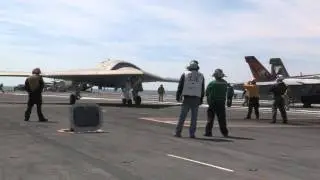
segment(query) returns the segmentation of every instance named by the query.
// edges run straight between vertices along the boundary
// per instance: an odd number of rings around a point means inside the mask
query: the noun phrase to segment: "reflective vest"
[[[201,97],[202,91],[202,86],[204,79],[203,74],[199,72],[195,71],[188,71],[184,73],[184,84],[183,88],[182,95],[193,96]]]

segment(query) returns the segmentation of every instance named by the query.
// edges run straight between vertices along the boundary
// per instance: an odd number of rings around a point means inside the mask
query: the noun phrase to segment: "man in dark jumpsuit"
[[[163,99],[165,92],[163,85],[161,84],[159,88],[158,88],[159,102],[163,102]]]
[[[0,90],[3,94],[4,93],[3,86],[2,82],[0,85]]]
[[[230,83],[228,83],[227,92],[227,106],[230,107],[232,106],[232,100],[234,96],[234,90],[232,86],[231,87]]]
[[[42,107],[42,93],[44,86],[44,82],[42,76],[40,76],[41,72],[39,68],[37,68],[32,71],[32,76],[28,77],[25,82],[25,88],[29,95],[28,98],[27,108],[25,112],[25,121],[29,121],[29,120],[33,106],[35,103],[37,107],[37,112],[39,120],[39,121],[44,122],[49,120],[44,117],[44,116],[41,109]]]
[[[277,84],[273,85],[270,89],[270,93],[271,91],[273,93],[273,97],[272,114],[272,122],[270,123],[276,123],[277,111],[278,107],[281,114],[283,121],[284,124],[287,124],[287,115],[285,107],[285,101],[284,96],[287,90],[287,86],[283,81],[283,76],[279,75],[277,78]]]
[[[228,83],[222,78],[225,76],[222,70],[220,69],[216,69],[213,75],[214,76],[216,80],[210,82],[207,87],[206,91],[207,101],[209,107],[207,110],[207,122],[204,136],[208,136],[208,137],[212,136],[212,129],[214,124],[214,120],[215,114],[217,115],[220,129],[220,131],[224,137],[227,137],[229,133],[227,128],[226,119],[226,110],[225,106],[227,90],[227,85]]]

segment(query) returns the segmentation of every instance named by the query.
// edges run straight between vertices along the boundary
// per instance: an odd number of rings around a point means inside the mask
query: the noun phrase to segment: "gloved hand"
[[[207,99],[207,103],[208,105],[212,104],[210,99],[208,97]]]
[[[179,102],[181,101],[181,96],[176,96],[176,101]]]

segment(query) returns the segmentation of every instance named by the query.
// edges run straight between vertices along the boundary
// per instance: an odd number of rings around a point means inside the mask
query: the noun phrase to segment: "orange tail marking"
[[[253,56],[246,56],[245,58],[247,63],[248,63],[254,78],[258,81],[264,81],[271,80],[271,75],[267,69]]]

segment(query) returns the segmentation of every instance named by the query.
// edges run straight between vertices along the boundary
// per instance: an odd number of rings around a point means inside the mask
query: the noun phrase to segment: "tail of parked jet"
[[[248,63],[254,78],[258,81],[270,81],[274,79],[276,77],[272,74],[258,61],[255,56],[245,56],[246,62]]]
[[[261,82],[266,81],[271,81],[275,80],[277,75],[282,75],[286,78],[290,78],[309,79],[320,79],[320,74],[313,74],[303,75],[301,74],[297,76],[290,76],[281,59],[279,58],[271,58],[269,62],[271,66],[271,73],[254,57],[256,56],[245,56],[246,61],[248,64],[251,70],[253,76],[256,80]]]
[[[280,74],[282,75],[286,78],[290,77],[289,73],[288,72],[283,64],[282,60],[279,58],[271,58],[269,62],[271,66],[271,74],[274,76]]]

